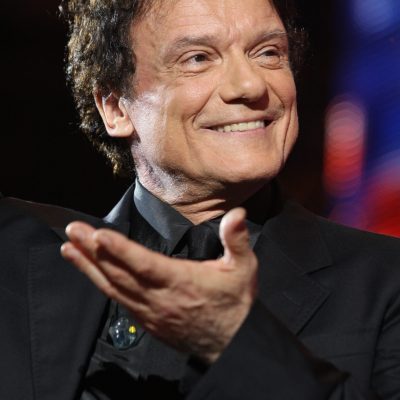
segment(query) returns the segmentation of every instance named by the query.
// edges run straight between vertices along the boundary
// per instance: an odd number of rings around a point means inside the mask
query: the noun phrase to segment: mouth
[[[261,129],[267,127],[273,121],[267,120],[254,120],[256,121],[243,122],[228,124],[221,125],[209,127],[208,129],[219,132],[223,133],[236,132],[241,132],[252,131],[257,129]]]

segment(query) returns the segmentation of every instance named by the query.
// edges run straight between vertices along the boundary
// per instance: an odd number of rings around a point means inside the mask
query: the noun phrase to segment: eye
[[[185,72],[192,73],[197,73],[202,72],[206,70],[210,67],[212,60],[213,60],[211,55],[205,52],[193,51],[188,53],[184,56],[180,62],[181,69]]]
[[[206,62],[208,59],[208,58],[207,54],[203,53],[198,53],[192,55],[185,60],[186,63],[195,64]]]
[[[263,65],[264,65],[268,67],[279,67],[282,63],[283,57],[284,59],[284,54],[279,49],[275,48],[267,48],[257,53],[257,57]]]

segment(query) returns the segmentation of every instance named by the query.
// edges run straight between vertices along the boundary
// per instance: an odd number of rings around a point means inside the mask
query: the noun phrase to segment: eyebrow
[[[191,46],[202,45],[214,45],[218,42],[219,38],[217,35],[210,35],[207,34],[199,36],[185,36],[179,37],[172,42],[172,43],[168,45],[163,53],[167,56],[171,54],[175,54],[181,50]],[[257,43],[274,39],[282,37],[287,38],[288,36],[287,32],[280,30],[273,30],[275,31],[263,32],[255,37],[254,42]]]
[[[207,35],[195,36],[189,36],[191,35],[179,37],[167,46],[164,52],[165,55],[170,55],[168,54],[175,53],[190,46],[203,45],[211,45],[216,44],[217,40],[217,36],[205,34]]]
[[[278,30],[273,30],[275,31],[267,32],[263,32],[257,36],[256,37],[254,41],[255,42],[257,43],[270,40],[277,38],[285,38],[286,40],[288,39],[288,35],[286,31]]]

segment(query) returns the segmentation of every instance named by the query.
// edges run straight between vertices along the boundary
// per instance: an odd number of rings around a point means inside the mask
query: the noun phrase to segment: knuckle
[[[122,241],[123,240],[119,241],[115,241],[116,243],[116,245],[114,247],[114,254],[120,257],[124,260],[129,260],[131,255],[131,249],[128,242],[124,240]]]
[[[111,280],[116,283],[118,284],[122,284],[127,281],[127,276],[126,272],[118,268],[113,268],[109,270],[108,274]]]
[[[137,264],[135,269],[139,275],[146,276],[150,276],[152,272],[152,265],[148,261],[143,261]]]
[[[137,263],[136,270],[137,272],[140,276],[152,279],[156,279],[161,278],[164,274],[163,272],[166,267],[167,266],[160,263],[159,264],[157,257],[153,257],[149,258],[145,258],[141,260],[141,261]]]

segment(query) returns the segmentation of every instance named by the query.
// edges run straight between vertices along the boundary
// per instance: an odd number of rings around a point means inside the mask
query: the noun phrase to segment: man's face
[[[284,25],[268,0],[168,0],[132,27],[133,45],[137,63],[132,100],[126,100],[127,109],[136,131],[133,148],[139,179],[146,184],[156,176],[159,184],[165,186],[170,182],[195,185],[213,191],[241,183],[264,182],[277,174],[284,163],[295,141],[298,129],[295,86],[288,58],[288,45]]]

